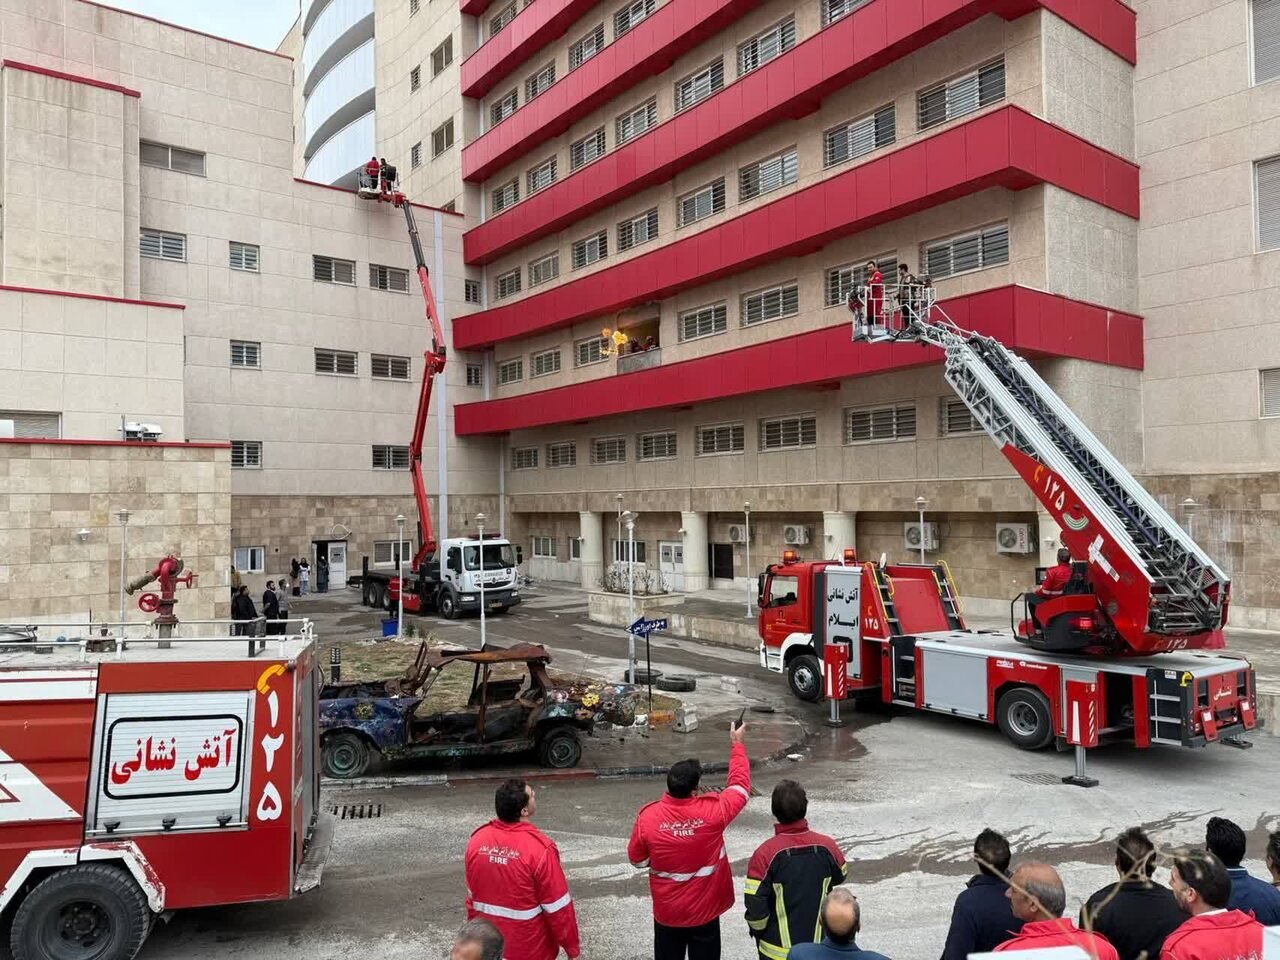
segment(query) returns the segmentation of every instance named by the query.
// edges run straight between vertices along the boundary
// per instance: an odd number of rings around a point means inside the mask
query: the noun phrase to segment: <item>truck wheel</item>
[[[374,607],[376,599],[376,586],[372,581],[368,581],[362,584],[362,602],[365,607]]]
[[[821,666],[815,654],[799,654],[787,663],[788,682],[793,695],[806,702],[817,702],[822,699],[823,689]]]
[[[372,750],[366,742],[356,734],[349,732],[338,732],[326,738],[322,746],[322,759],[324,770],[327,775],[336,779],[351,779],[365,775],[372,763]]]
[[[574,768],[579,762],[582,750],[580,741],[576,730],[568,726],[557,726],[546,732],[539,741],[539,761],[544,766],[557,769]]]
[[[997,705],[997,720],[999,728],[1014,745],[1027,750],[1039,750],[1051,742],[1054,735],[1049,701],[1041,691],[1027,687],[1020,687],[1008,691],[1002,695]]]
[[[441,591],[438,602],[438,608],[440,613],[444,618],[452,620],[458,618],[458,611],[457,600],[451,591],[446,589]]]
[[[14,916],[10,938],[13,960],[131,960],[139,951],[151,928],[151,914],[144,894],[130,875],[121,868],[101,863],[90,863],[69,867],[51,875],[37,885],[23,901]]]

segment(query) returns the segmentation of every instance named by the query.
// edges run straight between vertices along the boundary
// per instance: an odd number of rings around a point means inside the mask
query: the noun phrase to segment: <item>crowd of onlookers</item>
[[[1214,816],[1207,823],[1204,847],[1161,850],[1140,827],[1129,828],[1115,840],[1116,879],[1089,896],[1077,917],[1066,917],[1067,894],[1059,872],[1046,862],[1017,862],[1006,838],[990,828],[980,832],[972,848],[977,871],[956,899],[940,960],[963,960],[973,954],[1077,945],[1093,960],[1262,960],[1264,926],[1280,925],[1280,830],[1270,834],[1264,854],[1271,878],[1252,877],[1242,866],[1247,850],[1246,832],[1230,820]],[[740,724],[733,729],[728,786],[721,792],[701,792],[698,760],[682,760],[669,768],[666,794],[639,810],[628,848],[628,860],[648,873],[653,915],[654,960],[721,960],[721,918],[737,902],[723,832],[751,799],[750,770]],[[507,780],[495,793],[496,818],[474,831],[465,854],[467,922],[452,946],[451,960],[555,960],[563,950],[569,958],[606,956],[584,948],[568,883],[555,844],[531,823],[537,809],[535,789],[521,780]],[[742,919],[761,960],[888,960],[859,941],[885,943],[847,885],[848,865],[836,841],[808,827],[806,792],[798,782],[783,779],[771,793],[775,830],[748,861]],[[623,954],[608,950],[609,960],[627,960],[650,955],[647,945]],[[1168,886],[1156,882],[1157,867],[1168,867]]]
[[[231,617],[235,623],[234,636],[278,636],[286,634],[292,597],[307,596],[311,585],[311,568],[307,558],[292,558],[289,573],[276,580],[267,580],[261,599],[261,612],[257,607],[247,585],[242,583],[239,571],[232,567],[231,576]],[[317,592],[326,592],[328,585],[328,564],[322,555],[317,562]]]

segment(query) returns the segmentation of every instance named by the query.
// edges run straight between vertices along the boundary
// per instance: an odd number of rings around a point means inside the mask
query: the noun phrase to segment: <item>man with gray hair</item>
[[[502,960],[505,939],[495,925],[485,919],[473,919],[465,924],[460,930],[453,944],[450,960]]]
[[[792,946],[786,955],[787,960],[890,960],[881,953],[860,949],[855,942],[861,927],[861,914],[857,899],[846,887],[835,887],[823,900],[820,917],[825,935],[821,942],[799,944]]]
[[[996,952],[1030,950],[1063,946],[1078,946],[1094,960],[1120,960],[1116,949],[1101,935],[1079,929],[1073,919],[1063,917],[1066,905],[1066,893],[1061,879],[1054,867],[1041,863],[1028,863],[1018,867],[1011,878],[1008,893],[1014,915],[1024,921],[1021,933],[995,948]]]

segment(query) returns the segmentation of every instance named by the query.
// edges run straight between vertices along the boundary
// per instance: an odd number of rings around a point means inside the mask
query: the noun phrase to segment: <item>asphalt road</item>
[[[1250,854],[1261,855],[1265,829],[1280,827],[1280,739],[1260,735],[1251,751],[1108,748],[1094,753],[1089,766],[1102,785],[1089,791],[1057,783],[1071,766],[1069,754],[1017,752],[991,729],[945,718],[906,713],[858,715],[841,731],[818,727],[822,708],[798,705],[779,693],[780,678],[762,672],[749,654],[660,640],[655,646],[655,664],[742,679],[745,696],[777,701],[807,717],[817,731],[803,760],[757,770],[756,787],[765,794],[783,775],[800,779],[810,792],[810,824],[837,837],[851,860],[850,878],[865,911],[862,945],[901,960],[935,960],[940,951],[952,901],[971,871],[968,862],[971,839],[986,825],[1007,833],[1019,858],[1043,859],[1058,866],[1067,884],[1070,909],[1113,878],[1111,837],[1128,826],[1142,824],[1164,844],[1198,844],[1210,814],[1228,815],[1250,831]],[[157,930],[141,955],[144,960],[270,957],[276,960],[306,960],[373,955],[390,960],[447,957],[451,933],[463,920],[462,852],[471,831],[492,815],[492,785],[472,785],[330,792],[327,803],[381,803],[380,817],[339,823],[333,853],[320,890],[292,902],[186,912]],[[640,960],[653,954],[646,879],[626,862],[625,845],[637,807],[662,792],[659,780],[595,781],[549,783],[540,787],[538,824],[560,845],[590,960]],[[517,615],[490,621],[493,638],[542,640],[574,670],[584,664],[611,670],[626,658],[622,635],[587,623],[579,600],[562,597],[532,603]],[[772,832],[768,802],[756,798],[726,836],[739,894],[749,853]],[[750,960],[754,953],[736,907],[724,920],[725,960]],[[478,638],[474,621],[448,625],[458,640]]]

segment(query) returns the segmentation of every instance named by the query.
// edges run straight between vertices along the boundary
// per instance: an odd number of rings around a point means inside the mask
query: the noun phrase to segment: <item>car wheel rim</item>
[[[359,751],[352,743],[340,743],[331,750],[330,757],[330,765],[334,772],[340,775],[348,774],[358,768],[360,762]]]
[[[1016,734],[1022,737],[1032,737],[1038,733],[1040,724],[1039,718],[1035,709],[1030,703],[1024,702],[1014,704],[1008,715],[1009,726]]]
[[[572,759],[575,747],[573,742],[565,738],[560,738],[552,743],[549,753],[550,758],[554,764],[559,765],[569,762]]]
[[[807,667],[798,668],[794,673],[795,681],[797,689],[805,694],[811,694],[816,687],[816,675]]]
[[[98,904],[90,901],[77,900],[66,903],[55,913],[51,913],[45,929],[45,951],[47,956],[67,960],[96,957],[101,953],[112,932],[111,916]]]

